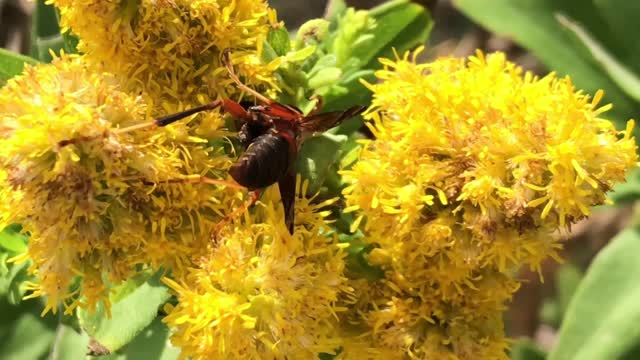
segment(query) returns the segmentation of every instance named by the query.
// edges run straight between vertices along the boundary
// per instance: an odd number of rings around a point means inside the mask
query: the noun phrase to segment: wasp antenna
[[[223,103],[219,100],[208,104],[196,107],[172,114],[162,117],[156,119],[149,122],[134,125],[116,130],[115,133],[123,133],[131,131],[149,128],[163,127],[189,116],[203,111],[212,110],[218,107]]]
[[[224,49],[222,56],[222,60],[227,68],[230,77],[237,85],[240,90],[250,94],[263,103],[268,105],[273,103],[274,101],[264,96],[253,89],[250,88],[246,85],[242,83],[236,74],[230,60],[230,56],[231,50],[229,49]]]
[[[119,134],[142,129],[149,128],[163,127],[184,118],[202,111],[212,110],[222,105],[223,101],[222,100],[218,100],[211,103],[179,112],[155,119],[151,121],[114,130],[114,133]],[[82,136],[74,138],[62,140],[57,143],[59,148],[84,142],[96,140],[99,138],[107,136],[107,133],[97,136]]]
[[[180,112],[162,117],[153,121],[158,125],[156,126],[162,127],[184,118],[202,111],[213,110],[220,106],[223,102],[219,100],[208,104],[193,108],[185,110]]]

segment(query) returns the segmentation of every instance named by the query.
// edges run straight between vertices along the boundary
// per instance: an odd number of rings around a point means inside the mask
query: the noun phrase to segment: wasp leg
[[[227,215],[214,226],[210,234],[211,241],[215,244],[219,241],[217,237],[222,228],[235,218],[239,216],[246,211],[252,206],[256,203],[262,193],[263,189],[258,189],[253,191],[249,192],[249,199],[241,206],[237,208],[229,214]]]
[[[285,223],[290,234],[293,234],[294,230],[295,216],[295,201],[296,193],[295,195],[296,176],[294,172],[290,171],[278,181],[279,189],[284,210]]]

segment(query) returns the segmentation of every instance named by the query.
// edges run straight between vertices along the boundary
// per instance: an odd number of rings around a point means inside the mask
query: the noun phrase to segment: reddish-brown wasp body
[[[245,150],[229,171],[232,179],[252,192],[251,200],[243,207],[238,209],[227,217],[231,218],[245,210],[257,200],[261,190],[273,184],[278,183],[285,214],[285,221],[289,232],[293,232],[294,219],[295,175],[292,168],[301,145],[305,138],[313,133],[325,131],[363,112],[365,108],[361,106],[354,106],[342,111],[319,113],[314,112],[306,117],[299,109],[270,100],[240,82],[229,62],[229,53],[225,52],[224,57],[230,76],[242,91],[252,95],[262,104],[245,107],[238,103],[228,99],[220,100],[207,105],[187,110],[158,119],[154,122],[154,126],[165,126],[178,120],[201,111],[209,110],[221,107],[235,117],[239,132],[238,137]]]

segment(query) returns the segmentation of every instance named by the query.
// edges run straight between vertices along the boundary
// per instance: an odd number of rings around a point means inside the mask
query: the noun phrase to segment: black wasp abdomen
[[[250,121],[244,123],[241,128],[238,134],[238,137],[241,143],[245,148],[249,146],[253,141],[261,135],[268,133],[272,125],[265,122],[259,121]]]
[[[275,183],[287,173],[290,163],[289,143],[282,135],[271,133],[267,133],[256,137],[243,154],[230,169],[229,173],[236,182],[250,190],[263,188]]]

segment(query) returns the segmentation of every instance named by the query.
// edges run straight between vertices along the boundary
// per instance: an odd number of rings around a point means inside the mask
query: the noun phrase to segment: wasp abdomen
[[[263,188],[275,183],[287,172],[290,164],[289,143],[285,137],[278,134],[268,133],[259,136],[251,143],[243,154],[230,169],[229,172],[233,179],[241,185],[251,190]]]

